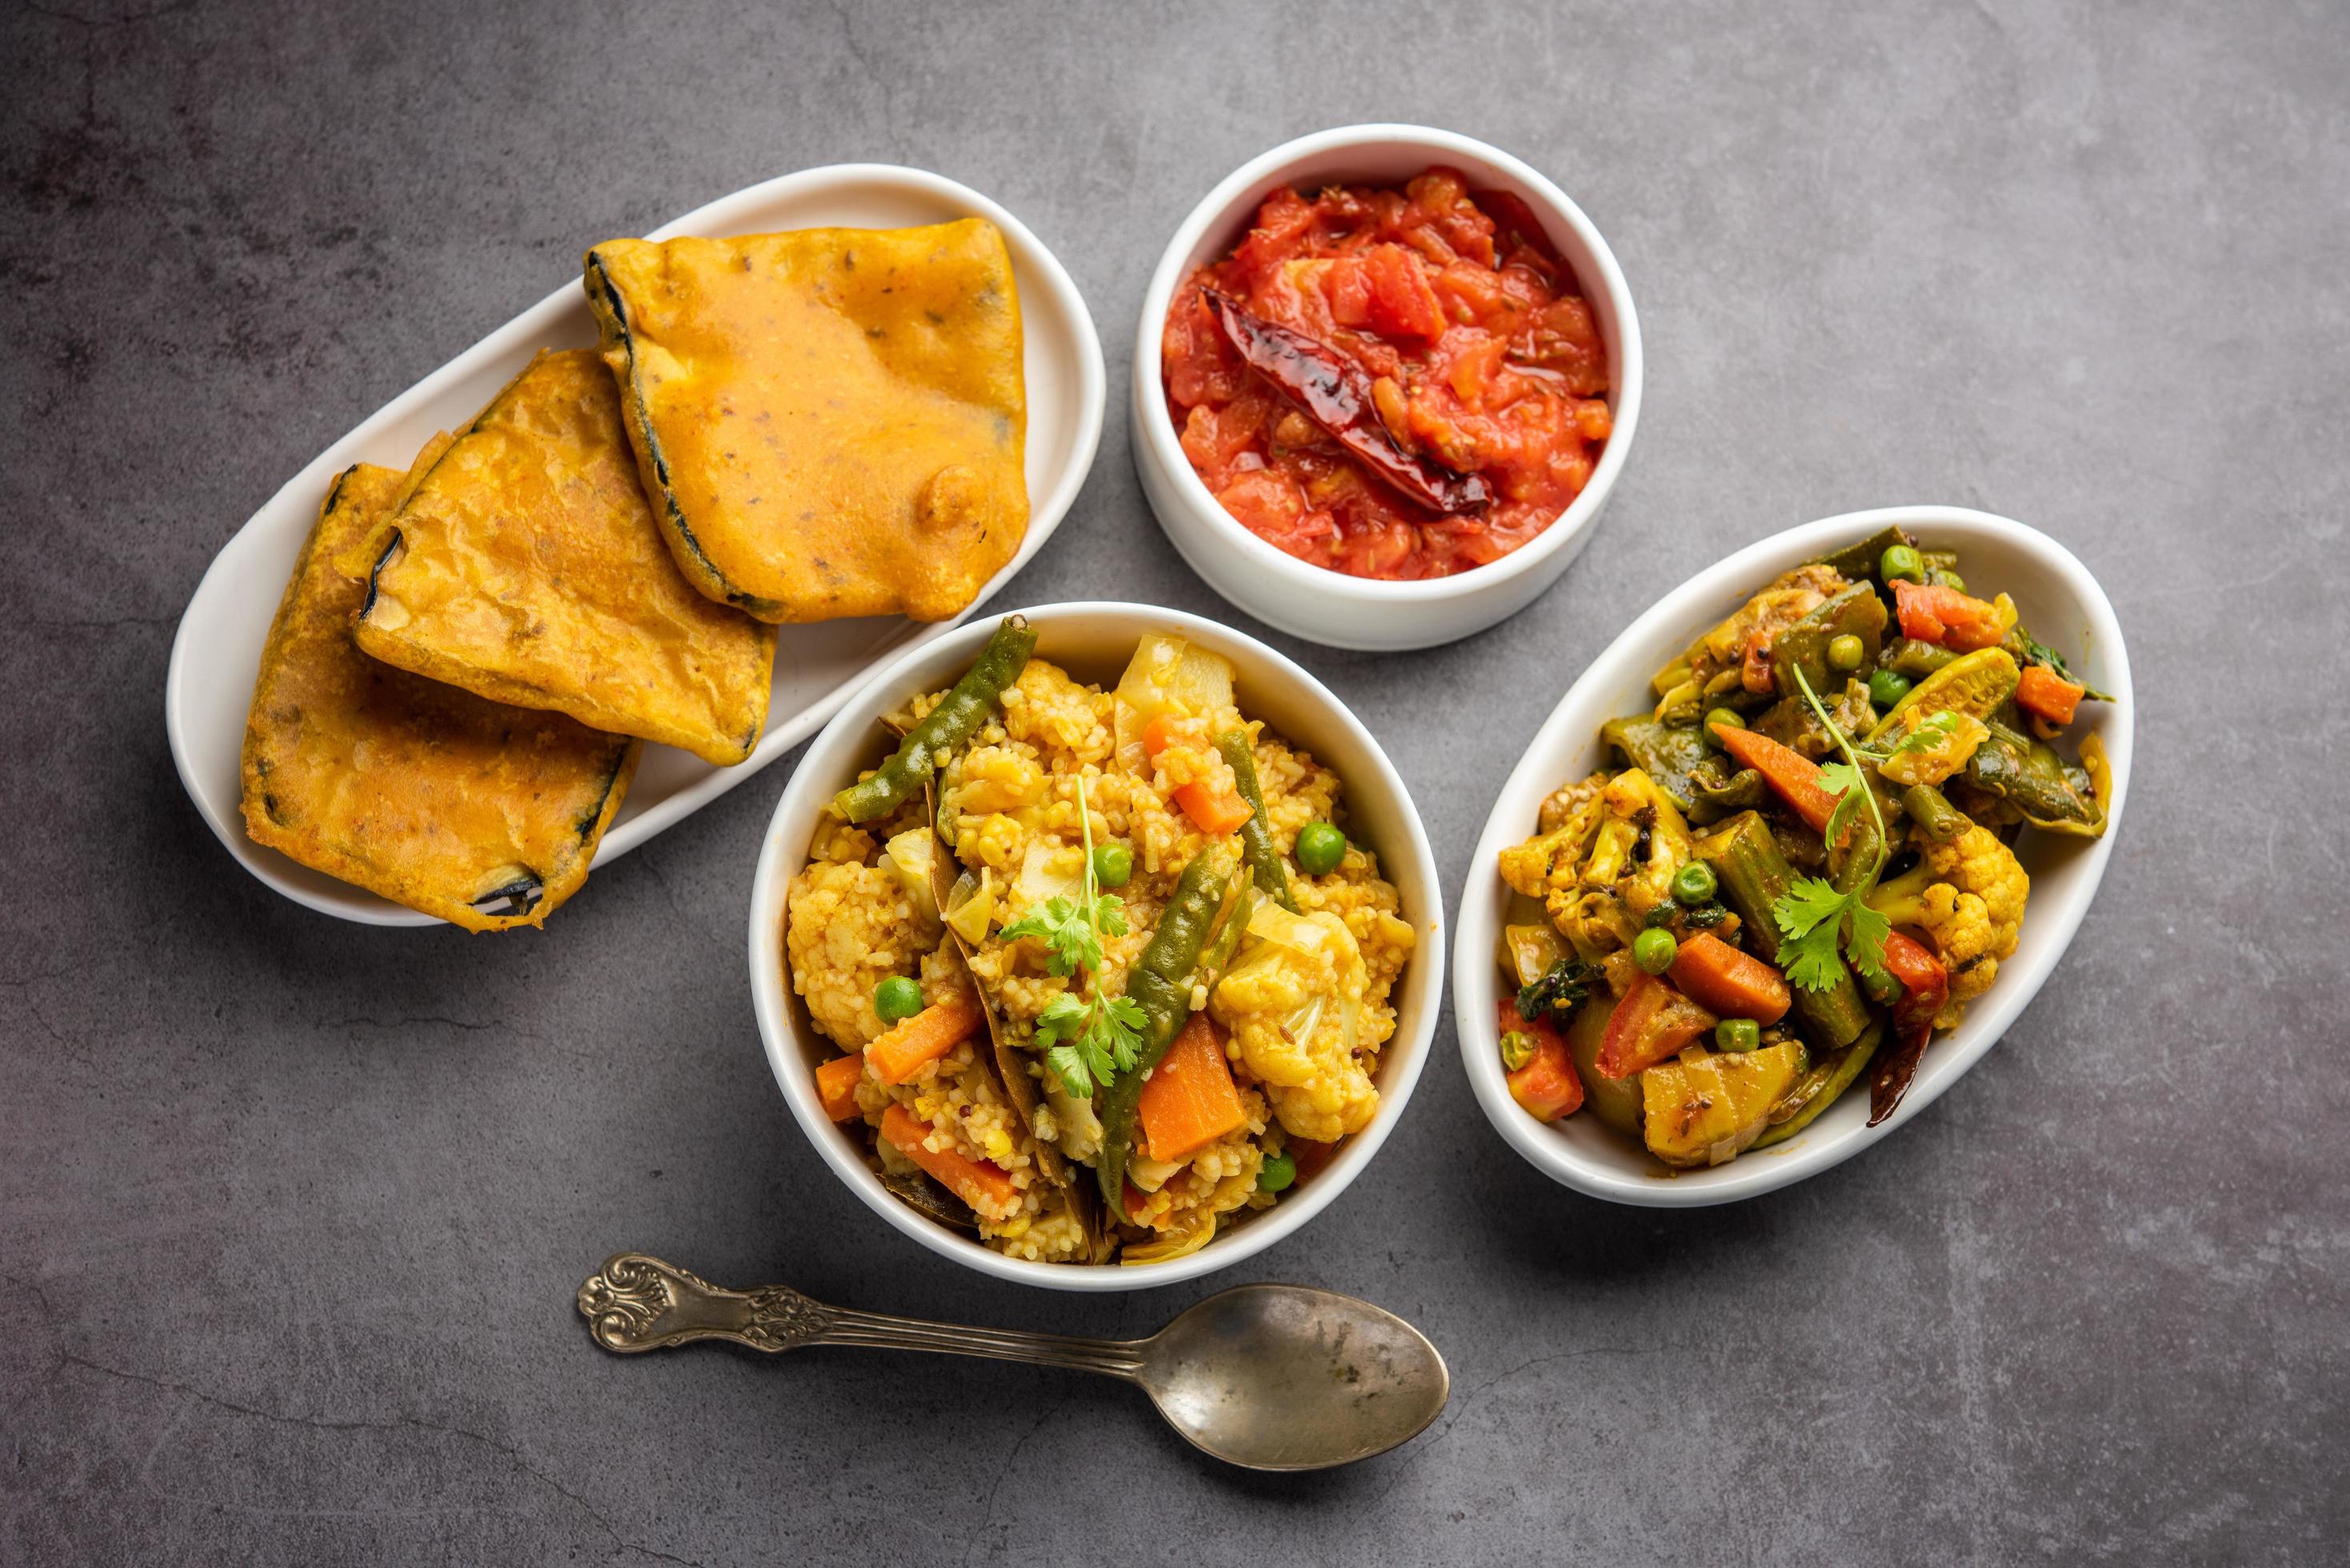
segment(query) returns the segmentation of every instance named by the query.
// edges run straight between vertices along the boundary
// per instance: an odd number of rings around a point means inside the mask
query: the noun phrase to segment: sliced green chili
[[[904,736],[895,753],[874,774],[837,793],[835,803],[850,822],[861,824],[884,817],[923,789],[944,760],[971,740],[996,709],[1003,693],[1019,678],[1035,649],[1037,634],[1022,616],[1006,616],[976,660],[936,707]]]
[[[1190,987],[1216,915],[1225,900],[1234,867],[1220,847],[1201,851],[1185,867],[1150,938],[1127,974],[1126,995],[1140,1008],[1146,1020],[1135,1066],[1097,1089],[1093,1102],[1103,1129],[1097,1172],[1101,1192],[1115,1214],[1123,1212],[1123,1183],[1133,1144],[1139,1097],[1149,1073],[1158,1065],[1190,1014]]]

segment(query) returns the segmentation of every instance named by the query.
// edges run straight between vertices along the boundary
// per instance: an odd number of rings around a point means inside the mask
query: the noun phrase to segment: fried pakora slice
[[[366,576],[345,563],[388,515],[405,483],[400,471],[361,464],[345,472],[332,485],[282,599],[264,650],[242,753],[243,807],[250,837],[307,866],[475,931],[539,924],[583,884],[602,836],[626,794],[642,744],[631,738],[589,729],[563,715],[504,705],[373,659],[354,645],[351,622],[368,593]]]
[[[676,567],[639,484],[612,380],[591,349],[541,353],[414,482],[390,518],[354,637],[368,655],[496,701],[566,713],[589,727],[673,744],[721,766],[743,761],[763,732],[772,678],[774,630],[696,592]]]
[[[1017,551],[1028,525],[1022,323],[1012,265],[1000,231],[982,218],[903,230],[821,229],[726,239],[613,240],[585,256],[586,290],[602,329],[602,354],[620,386],[642,478],[679,565],[703,593],[773,623],[899,613],[929,622],[959,615]]]

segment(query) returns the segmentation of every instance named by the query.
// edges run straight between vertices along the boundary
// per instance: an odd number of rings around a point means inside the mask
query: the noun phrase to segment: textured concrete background
[[[2336,5],[1752,6],[1044,7],[351,6],[25,0],[6,12],[0,625],[9,744],[0,753],[1,1560],[110,1563],[990,1561],[1277,1562],[2319,1559],[2350,1539],[2350,1187],[2342,1036],[2345,855],[2336,814],[2265,815],[2341,794],[2350,202],[2350,17]],[[1513,623],[1436,653],[1380,659],[1294,647],[1383,736],[1420,800],[1452,898],[1492,793],[1558,692],[1625,621],[1691,569],[1769,530],[1856,505],[1938,499],[2012,514],[2065,540],[2110,587],[2131,639],[2143,707],[2132,808],[2103,896],[2059,972],[1999,1051],[1898,1138],[1799,1188],[1735,1208],[1662,1215],[1586,1202],[1535,1176],[1484,1125],[1443,1034],[1417,1097],[1378,1165],[1307,1232],[1228,1279],[1127,1299],[1072,1299],[986,1283],[888,1232],[830,1179],[787,1118],[757,1047],[740,953],[751,862],[787,763],[603,872],[543,935],[370,930],[302,911],[237,870],[181,794],[159,719],[175,618],[213,553],[286,475],[375,408],[574,272],[578,250],[783,171],[854,158],[927,165],[995,194],[1059,251],[1091,303],[1120,389],[1145,275],[1180,213],[1232,166],[1295,132],[1372,118],[1419,119],[1492,139],[1555,174],[1610,236],[1641,306],[1652,381],[1637,449],[1607,524],[1566,580]],[[1187,1450],[1129,1390],[1060,1374],[837,1352],[777,1361],[710,1349],[624,1363],[592,1350],[569,1302],[579,1278],[619,1246],[873,1308],[1093,1333],[1142,1332],[1221,1282],[1280,1277],[1363,1293],[1418,1321],[1449,1355],[1458,1392],[1439,1427],[1404,1451],[1350,1471],[1295,1480],[1232,1475]],[[1003,602],[1121,596],[1222,614],[1147,516],[1116,399],[1095,475],[1059,537]]]

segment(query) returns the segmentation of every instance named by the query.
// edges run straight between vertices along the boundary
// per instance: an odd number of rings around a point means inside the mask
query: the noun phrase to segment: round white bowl
[[[1641,343],[1631,295],[1608,245],[1583,212],[1553,182],[1513,156],[1466,136],[1422,127],[1386,124],[1330,129],[1274,148],[1225,178],[1183,221],[1159,263],[1143,302],[1136,345],[1132,398],[1135,461],[1147,499],[1172,543],[1198,574],[1232,604],[1266,623],[1325,645],[1378,651],[1430,647],[1471,635],[1517,613],[1558,578],[1583,547],[1627,460],[1638,420],[1644,373]],[[1161,367],[1162,329],[1175,289],[1199,266],[1228,253],[1243,238],[1263,199],[1283,185],[1354,182],[1392,186],[1437,163],[1461,168],[1476,187],[1510,191],[1527,202],[1590,300],[1609,358],[1614,430],[1586,488],[1539,536],[1497,561],[1452,576],[1404,583],[1361,578],[1305,563],[1258,537],[1229,515],[1191,467],[1167,409]]]
[[[810,745],[786,786],[764,841],[753,889],[748,927],[749,967],[756,1017],[771,1067],[796,1121],[826,1163],[865,1203],[897,1230],[941,1255],[994,1277],[1054,1289],[1118,1292],[1175,1283],[1238,1263],[1300,1230],[1345,1189],[1371,1160],[1401,1115],[1422,1069],[1441,1007],[1443,938],[1441,894],[1429,839],[1408,790],[1378,742],[1335,696],[1303,668],[1255,639],[1194,615],[1149,606],[1085,601],[1023,610],[1040,633],[1037,652],[1086,680],[1114,683],[1144,631],[1172,631],[1233,661],[1241,708],[1335,770],[1342,779],[1349,836],[1375,850],[1420,942],[1399,986],[1397,1026],[1376,1075],[1382,1100],[1372,1126],[1345,1142],[1328,1167],[1271,1210],[1246,1215],[1205,1247],[1184,1258],[1138,1266],[1051,1264],[1011,1259],[926,1218],[889,1193],[867,1162],[863,1125],[847,1128],[827,1119],[814,1088],[813,1069],[838,1051],[815,1029],[790,987],[782,941],[786,897],[827,802],[886,753],[888,741],[875,721],[915,694],[951,685],[994,630],[998,618],[987,617],[896,659],[857,691]]]
[[[2088,909],[2111,854],[2128,793],[2135,708],[2126,647],[2113,607],[2089,571],[2064,546],[2027,525],[1974,510],[1911,505],[1849,514],[1791,528],[1729,556],[1676,588],[1642,615],[1585,670],[1538,732],[1500,794],[1466,876],[1452,985],[1461,1052],[1474,1092],[1489,1120],[1518,1152],[1552,1179],[1591,1196],[1644,1207],[1699,1207],[1756,1196],[1788,1185],[1853,1157],[1919,1114],[1975,1064],[2024,1010],[2053,971]],[[1880,1127],[1868,1127],[1866,1085],[1845,1096],[1796,1137],[1711,1168],[1669,1174],[1641,1147],[1586,1114],[1543,1125],[1512,1100],[1499,1056],[1496,1017],[1503,989],[1494,955],[1511,892],[1495,869],[1498,853],[1533,833],[1541,799],[1565,781],[1584,776],[1607,761],[1597,734],[1604,722],[1652,706],[1649,677],[1779,573],[1897,523],[1931,548],[1955,549],[1974,589],[2012,594],[2026,628],[2069,657],[2076,672],[2116,701],[2085,704],[2071,733],[2100,735],[2112,764],[2113,795],[2106,834],[2094,843],[2027,830],[2017,849],[2033,884],[2017,950],[1959,1027],[1931,1044],[1898,1110]]]

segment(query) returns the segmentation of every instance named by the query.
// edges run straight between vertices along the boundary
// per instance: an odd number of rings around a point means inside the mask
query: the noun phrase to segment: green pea
[[[1299,865],[1309,875],[1320,876],[1336,870],[1344,859],[1347,846],[1345,835],[1329,823],[1309,823],[1298,832],[1295,846],[1295,853]]]
[[[1721,1051],[1734,1053],[1751,1052],[1759,1048],[1762,1042],[1761,1027],[1754,1020],[1742,1018],[1725,1018],[1718,1023],[1715,1032],[1715,1044]]]
[[[905,976],[891,976],[880,981],[873,996],[875,1012],[885,1023],[893,1023],[912,1017],[923,1010],[925,1003],[921,988],[916,981]]]
[[[1897,545],[1888,547],[1883,554],[1880,562],[1880,576],[1887,584],[1898,580],[1905,580],[1922,585],[1926,580],[1926,566],[1921,554],[1911,545]]]
[[[1097,845],[1092,851],[1093,868],[1097,886],[1106,888],[1122,888],[1129,879],[1132,868],[1132,855],[1125,846],[1114,844]]]
[[[1297,1177],[1295,1158],[1285,1152],[1268,1154],[1262,1162],[1257,1180],[1258,1189],[1270,1193],[1277,1193],[1289,1188]]]
[[[1669,930],[1659,929],[1642,930],[1633,945],[1633,954],[1638,966],[1649,975],[1660,975],[1669,969],[1678,952],[1678,942]]]
[[[1966,592],[1965,579],[1955,571],[1945,569],[1938,574],[1939,583],[1942,586],[1958,592]]]
[[[1913,684],[1909,679],[1891,670],[1878,670],[1871,675],[1868,684],[1871,703],[1881,711],[1889,711],[1908,695]]]
[[[1504,1033],[1500,1040],[1500,1052],[1507,1070],[1513,1071],[1523,1068],[1534,1057],[1536,1047],[1533,1036],[1525,1032],[1513,1030]]]
[[[1718,878],[1711,867],[1702,860],[1691,860],[1676,873],[1671,887],[1673,898],[1683,906],[1693,909],[1705,904],[1713,898],[1718,888]]]
[[[1827,659],[1830,666],[1839,672],[1856,671],[1863,661],[1866,652],[1864,642],[1856,634],[1843,634],[1831,639],[1827,649]]]
[[[1718,728],[1742,729],[1746,727],[1744,719],[1736,711],[1724,707],[1719,707],[1706,711],[1702,723],[1708,741],[1719,746],[1720,742],[1714,732]]]

